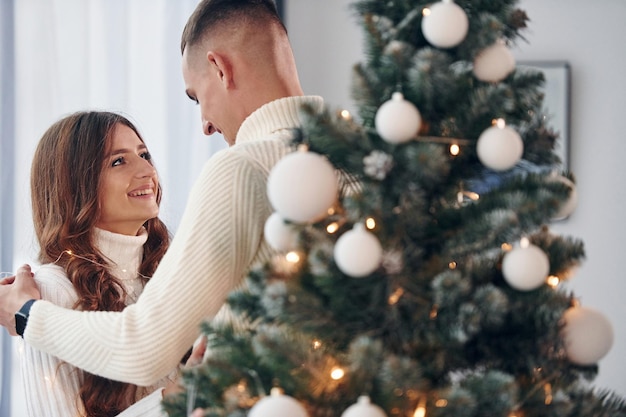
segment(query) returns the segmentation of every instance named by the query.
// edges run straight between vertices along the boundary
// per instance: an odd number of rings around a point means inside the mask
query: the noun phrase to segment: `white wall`
[[[622,207],[626,206],[626,171],[623,165],[626,153],[626,56],[623,45],[626,34],[626,0],[604,0],[597,2],[582,0],[521,0],[519,6],[527,12],[531,20],[525,35],[528,43],[520,42],[513,51],[518,60],[564,60],[570,62],[572,74],[571,107],[570,169],[576,174],[580,205],[568,220],[553,226],[555,232],[580,238],[585,244],[587,259],[568,285],[580,299],[583,305],[601,310],[613,323],[615,338],[613,348],[600,363],[600,375],[593,383],[599,387],[611,389],[626,396],[626,329],[620,320],[626,316],[626,278],[624,258],[626,223],[622,214]],[[361,29],[348,7],[353,2],[346,0],[286,0],[286,21],[294,48],[303,86],[306,93],[323,95],[332,107],[354,110],[349,91],[352,65],[363,60]]]

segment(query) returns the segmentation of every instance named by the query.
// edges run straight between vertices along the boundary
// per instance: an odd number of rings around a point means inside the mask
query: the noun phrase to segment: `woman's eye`
[[[152,158],[150,153],[149,152],[145,152],[140,155],[143,159],[150,161]]]
[[[116,166],[120,165],[124,162],[124,158],[123,157],[119,157],[114,160],[113,161],[111,166],[115,167]]]

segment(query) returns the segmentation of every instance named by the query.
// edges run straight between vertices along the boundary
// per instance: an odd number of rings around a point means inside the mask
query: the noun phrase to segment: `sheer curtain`
[[[153,155],[164,189],[164,195],[161,216],[174,233],[177,226],[191,186],[205,161],[216,151],[226,146],[223,139],[216,136],[207,138],[202,135],[199,112],[186,97],[180,69],[180,35],[185,22],[199,0],[1,0],[2,13],[2,88],[0,168],[2,172],[0,218],[0,271],[11,271],[24,262],[33,263],[37,250],[31,224],[29,194],[29,172],[33,151],[41,135],[49,125],[66,114],[83,109],[98,109],[122,112],[137,125]],[[3,332],[3,354],[0,415],[17,417],[25,414],[20,404],[23,400],[16,365],[20,342],[14,338],[12,362],[9,355],[10,344]],[[4,410],[9,398],[13,398],[10,414]],[[11,375],[13,379],[11,395],[7,398]]]

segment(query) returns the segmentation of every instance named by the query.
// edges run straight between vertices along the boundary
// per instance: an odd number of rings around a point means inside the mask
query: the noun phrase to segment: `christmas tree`
[[[509,49],[521,39],[529,19],[513,0],[396,1],[360,0],[352,6],[365,32],[366,60],[354,67],[353,98],[359,109],[356,116],[328,107],[320,113],[303,107],[304,126],[294,134],[294,150],[273,169],[268,182],[268,195],[276,212],[267,220],[265,239],[282,254],[249,274],[246,289],[232,293],[227,302],[238,318],[234,323],[205,323],[202,330],[209,336],[210,353],[201,367],[184,372],[185,393],[164,403],[171,417],[185,417],[193,407],[204,407],[208,416],[296,417],[575,416],[626,416],[626,401],[609,391],[593,388],[598,362],[612,346],[612,327],[600,312],[581,303],[561,285],[584,259],[583,243],[576,238],[554,235],[549,224],[572,213],[576,204],[575,177],[562,168],[555,150],[558,136],[543,109],[543,73],[518,67]]]

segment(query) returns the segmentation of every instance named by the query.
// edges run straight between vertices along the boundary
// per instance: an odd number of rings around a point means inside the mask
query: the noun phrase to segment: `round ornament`
[[[308,417],[308,414],[304,407],[296,400],[292,397],[282,394],[282,390],[274,388],[272,390],[271,395],[262,398],[252,407],[248,413],[248,417]]]
[[[298,228],[292,224],[287,223],[277,212],[274,212],[267,220],[264,226],[264,233],[265,239],[269,245],[277,251],[288,252],[298,248]]]
[[[356,403],[350,406],[342,413],[341,417],[387,417],[386,413],[384,412],[382,408],[376,405],[371,403],[369,396],[363,396],[359,397]]]
[[[417,108],[409,101],[405,100],[401,92],[394,92],[391,99],[382,104],[375,115],[375,126],[378,133],[385,141],[395,144],[407,142],[417,135],[421,124],[421,116]]]
[[[357,278],[367,276],[376,270],[379,266],[382,260],[383,251],[380,242],[374,234],[366,230],[363,224],[357,222],[352,230],[345,232],[337,241],[334,248],[334,258],[337,265],[340,270],[347,275]]]
[[[506,78],[515,68],[515,58],[507,46],[501,41],[499,41],[484,49],[478,53],[474,60],[473,69],[474,74],[479,80],[487,82],[498,82]]]
[[[562,334],[565,344],[565,349],[569,360],[573,363],[584,366],[595,364],[608,353],[612,346],[614,337],[612,325],[606,317],[601,313],[593,309],[579,306],[567,309],[563,316],[565,324]]]
[[[451,48],[456,46],[464,40],[467,34],[469,26],[469,21],[465,11],[451,0],[442,0],[442,1],[432,4],[424,15],[421,24],[421,28],[425,38],[431,44],[436,47],[443,48]]]
[[[502,271],[505,279],[510,286],[520,291],[529,291],[537,288],[544,284],[548,275],[550,266],[548,257],[540,248],[535,245],[530,244],[526,247],[518,247],[513,249],[505,255],[502,264]]]
[[[267,191],[270,202],[274,209],[285,219],[295,223],[301,223],[314,222],[326,216],[329,209],[335,204],[338,194],[338,184],[334,168],[326,158],[316,153],[300,150],[284,156],[270,172],[267,183]]]
[[[562,182],[571,188],[569,196],[567,200],[563,202],[558,211],[551,220],[561,220],[566,218],[572,214],[577,207],[578,201],[577,189],[575,185],[572,181],[565,177],[561,175],[557,175],[550,178],[553,180]]]
[[[515,166],[521,158],[523,154],[523,142],[519,134],[513,129],[507,126],[502,127],[496,126],[491,126],[481,133],[477,142],[477,155],[481,162],[487,167],[496,171],[505,171]]]

